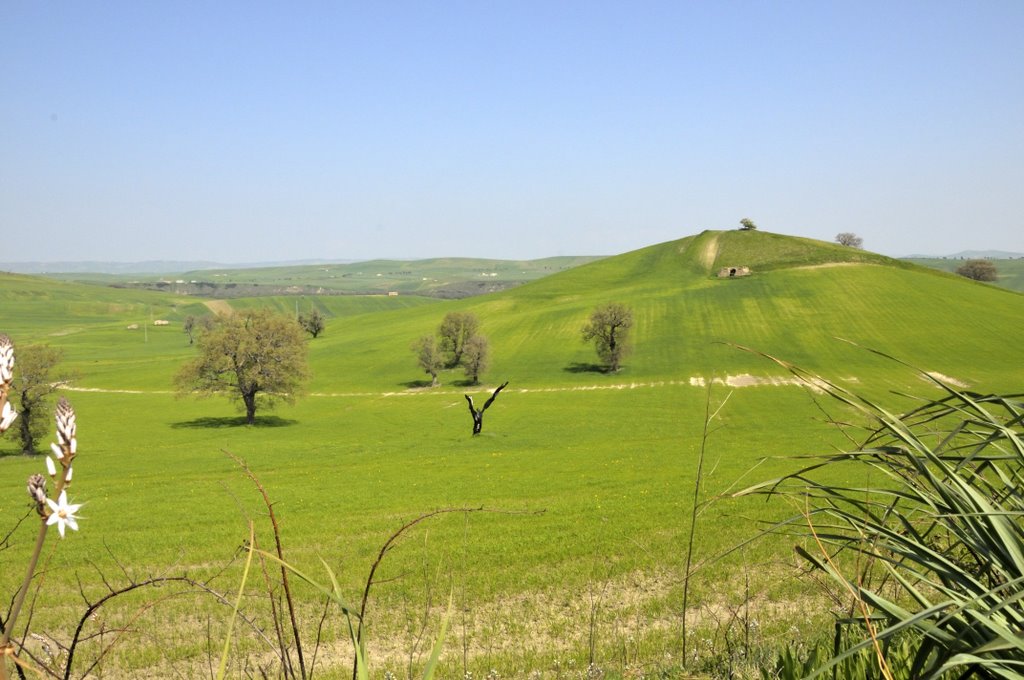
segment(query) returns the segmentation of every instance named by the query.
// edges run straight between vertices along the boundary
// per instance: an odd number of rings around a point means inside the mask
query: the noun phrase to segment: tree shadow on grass
[[[432,386],[432,382],[429,380],[413,380],[408,382],[398,383],[402,386],[409,389],[417,389],[428,388]]]
[[[572,373],[601,373],[603,374],[608,372],[607,368],[603,365],[583,362],[574,362],[562,370]]]
[[[248,426],[245,416],[238,416],[234,417],[205,417],[187,421],[182,421],[170,424],[173,429],[213,429],[243,427]],[[259,428],[270,428],[285,427],[297,424],[296,420],[282,418],[277,416],[257,416],[253,426]]]

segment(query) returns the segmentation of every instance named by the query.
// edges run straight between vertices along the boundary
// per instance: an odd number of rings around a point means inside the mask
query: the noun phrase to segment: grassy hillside
[[[752,590],[759,645],[807,637],[827,612],[813,588],[791,579],[789,539],[755,543],[719,561],[709,561],[756,534],[760,521],[790,514],[788,506],[715,498],[731,489],[793,468],[787,454],[830,450],[849,442],[824,421],[814,396],[795,386],[713,387],[712,405],[727,401],[708,443],[706,476],[698,488],[695,477],[708,395],[699,382],[738,376],[784,377],[772,363],[724,343],[742,344],[790,360],[900,407],[908,402],[889,393],[934,390],[910,370],[835,338],[861,343],[984,390],[1018,390],[1024,378],[1024,350],[1016,340],[1024,295],[848,248],[761,232],[708,232],[584,265],[501,293],[456,301],[391,298],[316,297],[299,300],[300,310],[315,303],[329,318],[325,335],[309,342],[312,378],[308,397],[263,416],[260,427],[242,427],[227,400],[176,400],[170,392],[172,374],[193,352],[177,321],[207,308],[172,296],[56,283],[27,277],[0,278],[0,327],[19,343],[48,342],[62,348],[81,376],[78,387],[105,391],[69,393],[79,412],[80,463],[76,463],[74,498],[87,503],[80,531],[59,544],[37,611],[37,624],[58,631],[78,608],[77,567],[95,561],[105,573],[120,574],[111,553],[138,575],[177,571],[208,575],[231,563],[218,587],[228,593],[238,586],[239,564],[230,562],[254,518],[264,546],[271,542],[259,498],[222,449],[243,456],[278,503],[288,554],[309,572],[322,574],[321,557],[335,568],[347,597],[353,601],[385,537],[419,513],[446,507],[504,511],[448,515],[419,527],[387,557],[373,603],[369,647],[375,670],[404,673],[423,609],[453,590],[461,620],[452,630],[444,678],[498,669],[503,678],[528,675],[530,670],[585,669],[591,660],[614,677],[629,663],[649,669],[676,664],[683,567],[694,489],[707,504],[698,519],[691,617],[708,650],[721,649],[722,619]],[[203,673],[207,640],[223,640],[224,609],[204,600],[182,598],[106,620],[109,626],[142,615],[147,635],[132,637],[112,665],[154,678]],[[453,310],[473,311],[491,342],[494,363],[482,387],[466,387],[456,370],[442,375],[442,387],[425,390],[409,344]],[[593,351],[579,339],[581,327],[596,304],[619,301],[634,309],[634,351],[619,374],[595,372]],[[11,526],[24,511],[24,478],[42,469],[42,460],[17,456],[9,438],[0,441],[0,516]],[[487,414],[482,436],[472,437],[463,393],[483,394],[504,379],[511,382]],[[330,646],[323,677],[346,676],[343,622],[332,615],[323,633]],[[29,521],[15,533],[4,564],[21,565],[33,530]],[[266,305],[294,314],[296,298],[230,300],[231,307]],[[313,632],[322,610],[308,589],[302,593],[304,621]],[[175,324],[127,332],[127,321],[146,322],[150,312]],[[717,279],[722,266],[750,266],[750,277]],[[256,636],[243,634],[239,650],[265,650]],[[4,568],[0,593],[10,593],[17,569]],[[97,577],[83,573],[88,589],[103,590]],[[187,634],[161,623],[179,620]],[[259,610],[255,585],[249,610]]]

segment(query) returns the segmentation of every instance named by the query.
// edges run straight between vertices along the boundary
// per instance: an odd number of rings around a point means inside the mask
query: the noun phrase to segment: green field
[[[833,450],[848,443],[821,411],[845,414],[802,386],[758,383],[788,377],[777,365],[734,344],[781,357],[900,409],[912,394],[937,392],[913,370],[851,344],[878,349],[980,391],[1019,391],[1024,377],[1024,350],[1019,341],[1024,295],[841,246],[761,232],[708,232],[584,265],[503,292],[451,302],[415,297],[311,297],[299,300],[300,311],[314,304],[329,317],[325,334],[309,343],[312,380],[298,404],[260,413],[259,425],[246,428],[227,399],[177,399],[172,392],[173,373],[194,353],[179,323],[209,310],[194,299],[0,274],[0,329],[19,342],[58,345],[80,377],[67,394],[79,413],[79,448],[72,497],[84,506],[80,531],[59,542],[52,536],[32,627],[65,641],[83,609],[78,578],[87,597],[100,597],[105,587],[164,574],[207,578],[225,568],[212,587],[234,598],[250,518],[262,547],[273,543],[261,498],[224,450],[244,458],[275,501],[288,559],[326,581],[321,558],[335,569],[347,600],[357,602],[374,556],[391,533],[421,513],[450,508],[473,509],[432,518],[410,530],[383,562],[367,618],[368,649],[375,678],[421,666],[450,593],[455,605],[440,676],[583,677],[591,661],[609,677],[637,677],[679,667],[684,563],[707,402],[724,405],[707,443],[691,592],[691,673],[710,676],[736,634],[741,602],[759,648],[777,647],[828,630],[828,606],[811,580],[800,580],[788,537],[764,540],[730,551],[756,535],[765,522],[793,514],[792,507],[722,494],[796,467],[790,455]],[[111,677],[206,677],[220,651],[230,608],[182,586],[122,597],[90,625],[92,631],[127,629],[124,640],[103,663]],[[482,387],[465,387],[458,372],[444,373],[441,387],[426,390],[409,344],[435,329],[448,311],[473,311],[492,346],[493,362]],[[617,375],[593,371],[594,352],[580,340],[580,329],[596,305],[614,300],[634,309],[634,351]],[[0,515],[11,528],[26,511],[25,477],[44,468],[41,459],[21,457],[9,432],[0,442]],[[342,617],[333,610],[325,622],[318,677],[347,677],[350,651]],[[1,553],[0,592],[14,594],[36,528],[29,517]],[[258,634],[240,625],[232,677],[273,661]],[[473,438],[463,393],[482,395],[506,379],[510,384],[487,413],[482,435]],[[308,586],[295,584],[308,648],[312,646],[323,605]],[[269,613],[261,575],[250,582],[244,611],[265,623]],[[267,305],[294,314],[295,297],[230,300],[232,307]],[[750,277],[719,280],[714,274],[723,266],[750,266]],[[81,653],[95,655],[99,638]]]

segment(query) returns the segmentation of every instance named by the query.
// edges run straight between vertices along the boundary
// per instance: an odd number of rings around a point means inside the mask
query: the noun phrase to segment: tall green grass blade
[[[224,646],[218,669],[217,680],[222,680],[225,676],[232,639],[234,624],[239,612],[249,573],[255,548],[255,533],[254,526],[250,521],[250,534],[246,560],[237,596],[228,623]]]

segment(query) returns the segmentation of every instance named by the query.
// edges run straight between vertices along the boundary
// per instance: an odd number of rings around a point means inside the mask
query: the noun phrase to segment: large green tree
[[[489,343],[485,336],[478,335],[474,335],[467,341],[462,358],[462,362],[466,376],[472,384],[478,384],[480,375],[485,372],[489,366],[490,357],[489,356],[490,352]]]
[[[300,314],[298,317],[298,322],[301,327],[315,339],[324,331],[326,323],[326,317],[314,307],[309,314]]]
[[[464,351],[469,340],[476,334],[479,327],[479,321],[474,314],[467,312],[449,312],[443,319],[438,331],[439,339],[439,347],[446,360],[447,367],[451,368],[461,365]]]
[[[632,310],[624,305],[616,303],[610,303],[594,308],[589,321],[581,330],[584,342],[593,342],[598,356],[609,372],[616,372],[620,369],[622,360],[628,351],[628,332],[633,323]]]
[[[229,316],[221,316],[199,335],[196,345],[200,356],[182,367],[175,380],[179,393],[203,396],[223,393],[240,402],[245,411],[247,424],[254,424],[257,407],[270,408],[278,399],[291,403],[301,390],[308,376],[307,347],[302,328],[291,318],[274,314],[267,310],[250,310]]]
[[[988,260],[982,259],[970,259],[956,269],[956,273],[967,278],[979,281],[992,282],[998,279],[997,269],[994,263]]]
[[[412,348],[413,352],[416,353],[419,365],[427,374],[431,376],[431,387],[435,387],[439,384],[438,375],[444,366],[444,359],[438,347],[434,337],[427,335],[414,342]]]

